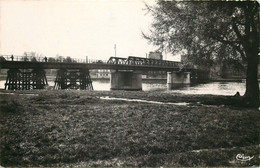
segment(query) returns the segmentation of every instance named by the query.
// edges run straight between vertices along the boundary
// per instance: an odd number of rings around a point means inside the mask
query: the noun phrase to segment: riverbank
[[[131,166],[136,167],[159,166],[169,167],[174,166],[251,166],[259,164],[259,110],[234,106],[235,98],[230,96],[196,95],[185,95],[176,93],[156,91],[146,92],[104,91],[49,91],[45,90],[39,91],[1,91],[0,102],[0,129],[1,133],[0,142],[0,166],[57,166],[61,167],[70,166]],[[251,160],[244,162],[236,158],[238,154],[253,157]],[[128,101],[128,99],[144,100],[148,102]],[[123,100],[108,98],[125,98]]]

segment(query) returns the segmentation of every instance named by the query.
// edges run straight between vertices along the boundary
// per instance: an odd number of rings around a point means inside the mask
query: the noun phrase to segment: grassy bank
[[[188,95],[174,94],[167,92],[129,92],[123,91],[99,92],[77,91],[29,91],[12,94],[1,94],[0,101],[0,166],[114,166],[221,166],[250,166],[259,164],[259,120],[260,114],[258,110],[238,107],[234,106],[234,98],[228,97],[207,95]],[[182,102],[191,103],[187,106],[180,106],[168,104],[160,104],[120,101],[121,100],[104,100],[99,98],[103,96],[166,102]],[[236,154],[245,154],[245,156],[255,156],[250,161],[242,162],[236,159]]]

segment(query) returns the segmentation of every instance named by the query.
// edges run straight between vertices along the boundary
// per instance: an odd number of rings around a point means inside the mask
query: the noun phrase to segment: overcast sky
[[[74,1],[64,0],[0,0],[0,55],[22,55],[25,51],[29,52],[33,51],[48,56],[56,56],[56,54],[64,56],[70,56],[74,58],[80,58],[84,59],[86,55],[91,59],[99,59],[106,60],[111,56],[115,56],[114,43],[117,47],[117,56],[126,57],[130,55],[135,56],[145,56],[149,51],[153,51],[157,48],[148,44],[146,40],[142,38],[141,31],[148,32],[149,26],[153,18],[149,15],[145,15],[146,11],[144,10],[145,6],[143,0],[78,0]],[[167,59],[175,59],[177,58],[167,55]],[[146,0],[149,4],[153,4],[154,2]]]

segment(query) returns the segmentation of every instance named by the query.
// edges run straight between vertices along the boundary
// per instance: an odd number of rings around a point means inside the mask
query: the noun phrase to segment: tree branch
[[[237,36],[240,42],[241,40],[241,43],[244,39],[242,35],[241,35],[235,22],[235,18],[232,18],[232,27]]]
[[[252,17],[253,16],[256,14],[259,14],[257,13],[259,6],[258,2],[255,2],[251,13],[252,13]]]
[[[215,40],[219,40],[218,41],[226,44],[229,45],[239,52],[242,58],[242,59],[246,61],[247,59],[246,55],[245,54],[241,48],[240,47],[241,43],[237,43],[240,45],[238,46],[236,46],[235,43],[231,42],[233,41],[229,41],[222,39],[218,38]],[[243,47],[243,44],[242,45]]]
[[[239,21],[237,18],[234,18],[234,21],[239,24],[242,25],[246,25],[246,23],[244,22]]]

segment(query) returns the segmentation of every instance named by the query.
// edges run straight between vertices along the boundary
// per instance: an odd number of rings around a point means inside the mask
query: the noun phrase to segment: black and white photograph
[[[173,167],[246,167],[255,168],[260,167],[260,68],[259,64],[260,52],[260,11],[259,0],[238,1],[218,0],[214,1],[192,0],[0,0],[0,168],[15,167],[154,167],[162,168]]]

